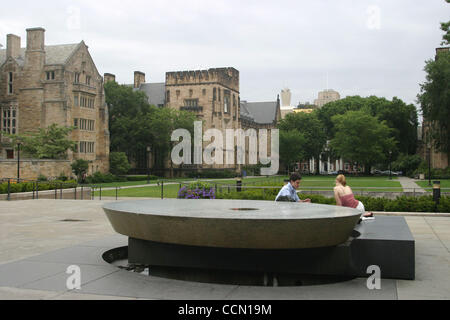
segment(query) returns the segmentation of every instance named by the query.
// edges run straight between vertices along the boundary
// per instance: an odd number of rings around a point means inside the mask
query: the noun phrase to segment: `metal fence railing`
[[[248,181],[237,179],[223,179],[223,181],[215,179],[184,180],[170,179],[153,180],[152,183],[137,185],[128,186],[105,184],[79,184],[74,182],[29,180],[10,178],[4,179],[0,179],[0,196],[7,194],[2,200],[11,200],[14,193],[28,192],[29,199],[38,199],[44,197],[50,199],[95,200],[112,199],[117,200],[122,197],[120,194],[121,190],[145,186],[153,187],[150,197],[163,199],[168,198],[176,198],[181,188],[196,182],[208,184],[214,189],[215,193],[227,193],[251,190],[261,190],[264,196],[268,190],[280,189],[284,181],[284,177],[277,176],[273,177],[263,177],[259,179]],[[416,197],[426,195],[432,195],[433,191],[429,187],[421,188],[387,187],[352,187],[355,194],[361,196],[379,194],[403,195]],[[328,194],[334,191],[332,186],[304,186],[300,185],[299,193],[324,194]],[[440,193],[446,196],[450,196],[450,188],[441,188]],[[16,187],[19,183],[24,184],[20,188]]]

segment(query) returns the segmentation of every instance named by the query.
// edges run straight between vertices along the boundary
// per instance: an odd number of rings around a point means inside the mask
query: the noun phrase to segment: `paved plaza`
[[[198,283],[153,277],[122,270],[105,262],[101,256],[107,250],[127,245],[127,238],[115,233],[102,209],[102,205],[112,200],[94,201],[51,200],[31,200],[25,201],[0,202],[0,299],[182,299],[229,299],[233,300],[248,299],[280,299],[284,300],[307,299],[450,299],[450,216],[405,216],[416,242],[416,281],[382,279],[381,290],[368,290],[366,284],[367,279],[363,278],[332,284],[296,287],[260,287]],[[69,265],[79,265],[82,273],[81,290],[67,290],[66,281],[69,276],[65,271]]]

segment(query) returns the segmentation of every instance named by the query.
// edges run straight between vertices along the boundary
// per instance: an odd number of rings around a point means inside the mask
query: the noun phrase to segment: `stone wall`
[[[61,176],[59,175],[63,173],[67,177],[75,176],[72,172],[71,165],[71,161],[67,160],[20,160],[20,179],[32,180],[36,180],[41,174],[48,178]],[[0,178],[17,178],[17,160],[0,160]]]

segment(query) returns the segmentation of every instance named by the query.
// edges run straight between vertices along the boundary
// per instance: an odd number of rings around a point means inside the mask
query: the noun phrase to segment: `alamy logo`
[[[66,285],[67,289],[70,290],[75,290],[73,289],[80,290],[81,288],[81,270],[79,266],[75,265],[72,265],[67,268],[66,273],[67,274],[72,274],[67,278]]]
[[[381,27],[381,10],[378,6],[374,5],[372,5],[368,7],[366,11],[368,16],[367,21],[367,28],[371,30],[379,30]]]
[[[375,265],[372,265],[367,268],[367,274],[371,274],[371,275],[367,280],[367,288],[370,290],[380,290],[381,288],[381,270],[379,266]]]
[[[245,165],[255,165],[259,163],[263,165],[269,165],[271,167],[261,168],[261,175],[274,175],[278,173],[279,167],[279,129],[271,129],[270,142],[271,148],[269,156],[268,151],[268,129],[262,129],[258,130],[253,129],[249,129],[245,131],[241,129],[225,129],[225,141],[222,131],[215,129],[208,129],[203,136],[202,122],[197,120],[194,124],[194,149],[193,164],[202,164],[211,165],[216,164],[221,165],[225,164],[230,165],[238,164]],[[177,129],[172,134],[171,141],[176,142],[180,142],[172,149],[171,158],[173,163],[177,165],[186,164],[192,164],[192,138],[190,132],[185,129]],[[248,163],[246,163],[246,138],[248,138]],[[211,142],[203,151],[203,143]]]

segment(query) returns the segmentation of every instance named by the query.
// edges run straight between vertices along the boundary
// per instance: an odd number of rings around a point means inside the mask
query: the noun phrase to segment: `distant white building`
[[[294,108],[291,104],[292,96],[290,89],[286,88],[281,91],[281,104],[280,108],[281,114],[282,119],[284,119],[287,114],[292,113]]]

